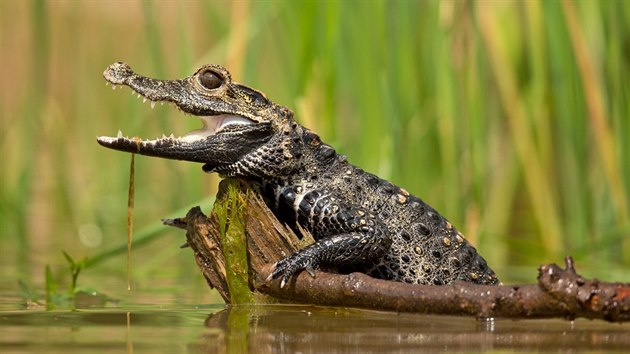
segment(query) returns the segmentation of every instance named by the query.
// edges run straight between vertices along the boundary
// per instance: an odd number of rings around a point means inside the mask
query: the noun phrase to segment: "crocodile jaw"
[[[177,138],[173,134],[147,141],[137,137],[126,137],[119,131],[117,137],[97,136],[98,143],[105,147],[120,151],[163,158],[203,163],[209,166],[209,170],[218,166],[226,166],[234,163],[253,150],[266,143],[272,136],[271,126],[267,124],[252,124],[234,128],[214,135],[213,129],[206,123],[207,129],[201,129],[190,133],[186,136]],[[230,121],[230,117],[217,118],[210,116],[211,124],[222,118],[222,129],[232,125],[243,125]]]
[[[143,102],[149,101],[153,110],[156,102],[174,104],[177,108],[202,120],[202,128],[194,130],[181,137],[175,137],[172,133],[168,138],[165,134],[161,138],[151,139],[143,139],[136,137],[128,138],[119,131],[116,137],[101,136],[97,137],[98,143],[105,147],[121,151],[136,153],[153,156],[203,162],[207,161],[198,159],[198,154],[191,158],[189,152],[193,150],[203,150],[205,145],[210,145],[212,139],[230,127],[228,134],[234,132],[239,133],[238,125],[242,126],[255,124],[256,122],[241,115],[212,110],[208,110],[209,115],[199,115],[184,109],[191,98],[188,90],[190,85],[186,80],[159,80],[147,78],[136,74],[127,64],[119,62],[107,67],[103,74],[107,85],[111,84],[114,90],[119,86],[127,86],[133,90],[132,95],[136,94],[138,98],[143,98]]]
[[[156,144],[163,140],[177,140],[181,142],[191,143],[203,140],[220,132],[226,127],[234,125],[243,125],[252,124],[251,121],[243,117],[235,115],[223,114],[222,115],[210,116],[199,116],[203,124],[202,128],[191,131],[182,137],[176,137],[172,134],[168,137],[164,135],[160,138],[157,138],[153,140],[147,140],[136,138],[125,138],[120,130],[116,138],[112,137],[102,136],[97,137],[98,142],[107,147],[115,148],[115,142],[121,139],[133,140],[135,142],[140,141],[152,144]]]

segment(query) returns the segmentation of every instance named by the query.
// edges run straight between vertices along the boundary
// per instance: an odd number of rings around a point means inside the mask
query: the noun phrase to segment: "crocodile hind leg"
[[[356,232],[345,234],[341,234],[321,239],[314,243],[288,257],[281,260],[275,264],[275,269],[270,275],[267,280],[276,279],[282,277],[281,284],[281,289],[285,285],[289,278],[300,271],[305,270],[312,274],[313,269],[318,269],[321,265],[330,266],[338,269],[353,268],[361,264],[368,264],[376,261],[388,252],[391,244],[391,239],[387,237],[381,232],[374,232],[370,234],[364,234]]]
[[[282,288],[291,276],[303,270],[311,271],[322,266],[338,271],[357,270],[362,271],[377,262],[389,252],[392,242],[392,238],[385,225],[376,215],[363,208],[350,207],[342,208],[328,189],[306,191],[300,186],[285,186],[272,195],[278,195],[278,200],[274,206],[276,210],[284,205],[286,209],[284,215],[294,215],[293,221],[298,223],[312,234],[317,241],[275,264],[274,270],[268,278],[270,280],[282,277],[281,286]]]

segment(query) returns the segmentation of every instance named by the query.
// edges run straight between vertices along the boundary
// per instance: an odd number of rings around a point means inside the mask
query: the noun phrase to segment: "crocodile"
[[[158,80],[137,74],[126,63],[118,62],[107,67],[103,74],[106,81],[115,88],[122,85],[129,87],[152,106],[157,102],[174,104],[182,112],[202,119],[203,127],[181,137],[165,136],[152,140],[126,137],[119,131],[116,137],[97,137],[98,143],[105,147],[131,153],[201,163],[203,171],[217,173],[222,177],[240,177],[259,185],[263,198],[275,215],[293,229],[307,229],[313,236],[316,242],[275,263],[267,281],[280,279],[282,288],[293,275],[305,270],[312,274],[315,269],[331,270],[342,273],[358,271],[377,278],[409,283],[441,285],[461,281],[483,284],[500,284],[497,276],[484,259],[454,226],[429,205],[407,191],[348,162],[347,157],[322,141],[318,135],[297,122],[292,111],[271,101],[262,92],[233,81],[229,72],[220,65],[204,65],[188,78],[173,80]]]

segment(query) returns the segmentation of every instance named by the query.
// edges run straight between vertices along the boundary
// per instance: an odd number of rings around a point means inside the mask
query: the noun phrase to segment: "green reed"
[[[44,263],[62,263],[61,249],[78,258],[115,259],[124,242],[129,156],[100,148],[93,137],[114,134],[121,128],[126,134],[152,137],[194,129],[200,123],[169,107],[158,105],[153,111],[126,90],[112,91],[101,78],[101,71],[113,61],[124,60],[140,73],[171,79],[191,73],[198,64],[209,62],[227,65],[237,80],[262,90],[273,100],[294,110],[299,121],[317,132],[355,164],[391,180],[418,195],[448,217],[508,280],[520,277],[506,272],[509,267],[561,261],[563,256],[571,253],[582,268],[604,278],[630,265],[630,86],[630,71],[624,46],[630,35],[630,3],[622,1],[437,2],[371,1],[313,2],[276,1],[187,3],[140,2],[124,5],[117,2],[88,3],[4,2],[0,6],[3,84],[0,142],[3,158],[0,197],[0,246],[20,250],[2,259],[2,265],[19,268],[18,277],[42,279]],[[143,235],[170,234],[165,247],[177,247],[183,240],[178,230],[156,233],[154,221],[215,192],[217,178],[203,174],[197,164],[139,157],[136,170],[136,230]],[[159,261],[146,249],[136,247],[138,274],[148,274],[165,266],[189,267],[188,254],[164,252]]]

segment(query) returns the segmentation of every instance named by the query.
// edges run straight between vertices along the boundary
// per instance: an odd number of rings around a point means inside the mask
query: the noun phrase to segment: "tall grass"
[[[546,262],[558,262],[571,253],[588,276],[627,278],[630,264],[630,64],[626,46],[630,39],[630,3],[622,1],[543,1],[509,2],[420,1],[320,2],[306,1],[176,3],[150,2],[16,2],[0,2],[1,100],[0,247],[19,251],[0,257],[3,269],[18,269],[12,276],[41,280],[45,263],[63,263],[61,249],[75,255],[111,259],[111,265],[100,263],[98,267],[124,274],[123,257],[115,256],[124,240],[129,156],[100,148],[93,137],[115,134],[120,127],[126,134],[151,137],[194,129],[199,123],[166,106],[151,110],[126,91],[106,88],[100,74],[109,63],[123,59],[139,72],[164,79],[188,76],[197,65],[210,62],[226,65],[237,80],[266,92],[271,99],[293,109],[299,121],[317,132],[355,164],[399,184],[434,206],[467,235],[505,280],[519,278],[513,266],[528,266],[527,280],[532,278],[531,266]],[[140,232],[161,217],[214,193],[217,178],[202,174],[199,165],[141,157],[137,159],[135,226]],[[171,250],[181,242],[181,232],[166,230],[168,236],[134,252],[138,274],[148,277],[166,270],[178,276],[193,271],[190,254]]]

